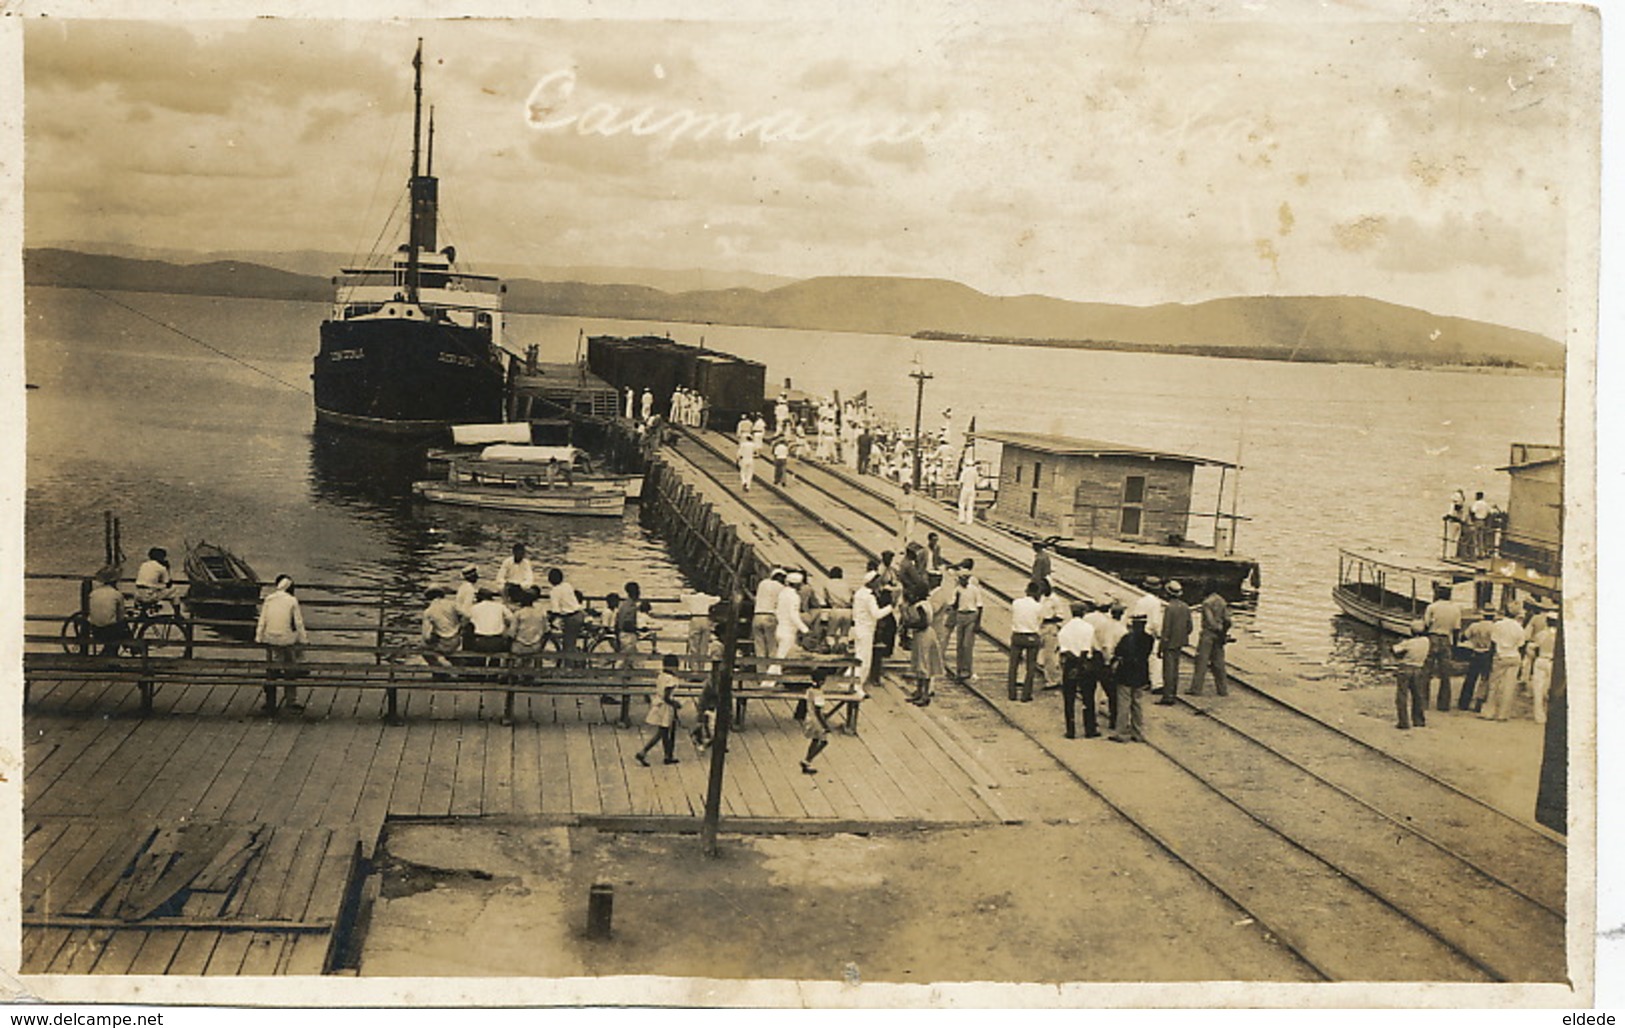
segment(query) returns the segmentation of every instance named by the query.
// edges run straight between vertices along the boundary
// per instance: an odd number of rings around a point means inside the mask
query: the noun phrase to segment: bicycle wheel
[[[77,611],[65,618],[60,631],[61,646],[66,654],[84,656],[92,651],[92,631],[86,615],[81,611]]]
[[[145,643],[160,656],[180,656],[190,658],[193,652],[193,631],[190,622],[175,615],[160,615],[143,623],[137,633],[137,639]]]

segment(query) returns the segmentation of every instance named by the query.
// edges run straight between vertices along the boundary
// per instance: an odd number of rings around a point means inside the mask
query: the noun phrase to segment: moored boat
[[[256,572],[247,562],[225,547],[199,540],[195,543],[187,542],[184,564],[185,573],[188,580],[187,603],[194,615],[209,620],[241,622],[254,622],[263,585]],[[245,625],[217,626],[224,630],[239,633],[252,630],[252,624]]]
[[[515,511],[527,513],[619,517],[623,513],[626,499],[624,491],[619,487],[605,488],[598,485],[510,486],[452,482],[425,481],[414,483],[414,492],[424,499],[434,502],[490,509]]]
[[[1399,554],[1343,549],[1339,551],[1339,575],[1331,596],[1345,615],[1377,628],[1400,635],[1410,635],[1413,621],[1419,620],[1439,589],[1445,591],[1469,613],[1469,620],[1477,620],[1477,611],[1486,598],[1481,592],[1484,581],[1462,568],[1416,560]]]
[[[422,481],[413,484],[414,492],[425,499],[438,502],[497,509],[543,513],[618,516],[623,512],[627,494],[626,476],[601,476],[577,478],[570,473],[568,463],[491,459],[481,458],[454,459],[446,481]],[[574,448],[537,448],[526,449],[570,450]]]
[[[468,273],[458,262],[455,248],[437,242],[438,180],[433,174],[433,123],[429,126],[427,163],[422,160],[422,41],[414,58],[414,117],[408,238],[382,267],[345,268],[335,280],[336,294],[332,312],[320,327],[320,347],[312,368],[317,423],[388,434],[421,435],[441,433],[454,422],[488,422],[500,419],[512,357],[501,347],[503,284],[495,277]]]

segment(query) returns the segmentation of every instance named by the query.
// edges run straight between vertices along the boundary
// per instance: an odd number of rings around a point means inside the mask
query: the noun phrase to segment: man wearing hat
[[[154,547],[149,550],[148,559],[139,566],[135,579],[135,598],[140,604],[151,604],[173,599],[177,592],[172,582],[167,552],[163,547]]]
[[[1033,558],[1030,576],[1030,580],[1034,582],[1048,582],[1052,573],[1052,564],[1045,542],[1041,540],[1032,540]]]
[[[802,599],[800,587],[806,579],[802,571],[792,570],[786,574],[784,587],[779,590],[776,600],[775,619],[775,644],[773,655],[780,659],[789,657],[802,635],[810,630],[801,615]],[[782,669],[776,665],[769,670],[777,674]]]
[[[1232,624],[1228,603],[1217,590],[1212,590],[1200,605],[1201,627],[1197,650],[1195,670],[1190,695],[1202,695],[1205,673],[1212,671],[1216,693],[1221,696],[1229,695],[1225,667],[1225,650]]]
[[[1090,677],[1088,664],[1094,653],[1094,629],[1084,617],[1089,611],[1089,603],[1080,601],[1071,605],[1071,618],[1062,627],[1058,635],[1058,644],[1062,665],[1061,685],[1063,705],[1065,738],[1076,738],[1075,711],[1077,694],[1087,679],[1092,685],[1087,689],[1083,706],[1085,738],[1099,736],[1092,684],[1096,676]]]
[[[1147,631],[1154,637],[1160,637],[1164,605],[1158,594],[1162,588],[1162,582],[1158,576],[1148,576],[1143,583],[1143,587],[1146,591],[1133,605],[1128,612],[1131,617],[1135,614],[1144,614],[1147,618]]]
[[[1192,628],[1192,610],[1182,597],[1182,584],[1174,579],[1166,586],[1168,601],[1162,612],[1160,631],[1156,632],[1162,665],[1162,691],[1157,702],[1161,705],[1173,705],[1176,701],[1182,651],[1189,640]]]
[[[1525,645],[1525,657],[1533,662],[1527,679],[1533,703],[1533,718],[1536,723],[1544,724],[1547,716],[1547,704],[1550,688],[1555,651],[1560,624],[1559,617],[1556,613],[1550,613],[1541,619],[1538,631]]]
[[[99,653],[103,656],[115,656],[120,643],[131,637],[124,594],[116,586],[117,568],[107,567],[96,574],[96,585],[87,596],[85,610],[92,643],[103,647]]]
[[[973,574],[974,560],[967,557],[956,569],[956,589],[954,599],[953,627],[955,639],[955,660],[956,678],[962,684],[970,682],[974,676],[974,648],[984,606],[984,600],[979,581]]]
[[[1408,731],[1413,721],[1416,727],[1424,727],[1428,696],[1428,683],[1424,668],[1431,644],[1426,632],[1425,621],[1417,620],[1412,623],[1412,637],[1392,647],[1397,664],[1396,699],[1397,728]]]
[[[1113,731],[1109,739],[1115,742],[1144,742],[1141,700],[1140,693],[1150,686],[1149,662],[1155,641],[1147,631],[1147,617],[1143,614],[1134,614],[1130,619],[1129,629],[1116,644],[1111,660],[1111,669],[1117,695],[1117,708],[1113,721]]]

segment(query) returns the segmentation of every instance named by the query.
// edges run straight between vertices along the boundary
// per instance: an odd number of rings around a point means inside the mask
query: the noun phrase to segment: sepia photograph
[[[570,1],[456,11],[223,5],[18,7],[6,23],[11,241],[12,537],[7,589],[16,717],[7,732],[17,932],[9,995],[52,1002],[381,1006],[1589,1007],[1597,988],[1597,358],[1603,59],[1599,11],[1553,3],[716,4]]]

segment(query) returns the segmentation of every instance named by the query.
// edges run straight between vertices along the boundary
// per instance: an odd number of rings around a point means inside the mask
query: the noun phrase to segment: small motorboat
[[[568,464],[522,460],[503,460],[481,457],[453,461],[446,481],[421,481],[413,484],[415,494],[434,502],[486,508],[548,514],[564,514],[618,517],[623,513],[627,496],[624,476],[575,476]]]

